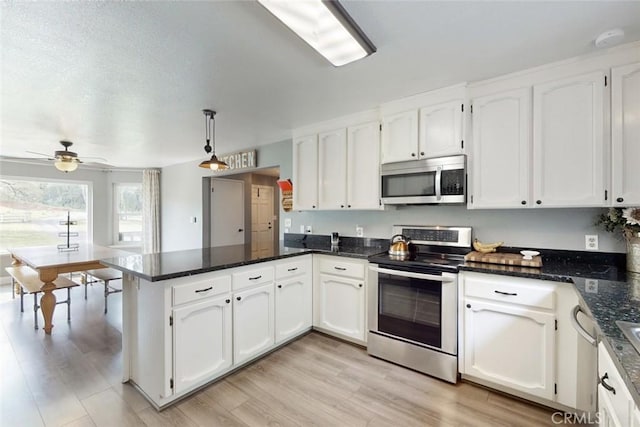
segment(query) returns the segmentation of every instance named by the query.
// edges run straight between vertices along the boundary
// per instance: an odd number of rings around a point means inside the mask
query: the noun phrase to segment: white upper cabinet
[[[319,209],[333,210],[345,208],[347,204],[346,184],[347,174],[347,150],[346,131],[345,128],[318,134],[318,182],[319,186],[318,191],[318,203]]]
[[[605,137],[604,127],[605,105],[605,74],[602,70],[533,86],[533,198],[537,207],[572,207],[603,206],[608,203],[605,199]]]
[[[396,162],[460,154],[464,152],[463,142],[464,128],[464,105],[466,97],[466,85],[462,84],[417,95],[388,103],[381,107],[382,122],[381,163],[385,164]]]
[[[462,136],[463,126],[463,100],[458,100],[421,108],[419,112],[419,158],[446,156],[463,153],[463,140]]]
[[[380,126],[378,122],[370,122],[347,128],[347,178],[346,182],[347,200],[347,207],[353,209],[380,209],[380,203],[380,147]]]
[[[419,159],[418,144],[418,110],[413,110],[382,117],[382,146],[381,148],[383,164],[415,159]]]
[[[633,64],[612,69],[612,80],[611,84],[612,96],[611,100],[612,116],[611,124],[612,128],[612,192],[611,196],[613,204],[617,206],[640,205],[640,169],[639,165],[640,157],[640,63]]]
[[[311,135],[294,139],[293,144],[293,207],[297,210],[306,210],[317,209],[318,203],[318,144],[317,135]]]
[[[531,111],[531,88],[523,88],[472,99],[472,121],[473,137],[470,166],[472,176],[471,195],[469,202],[469,208],[508,208],[525,207],[529,205],[530,171]]]

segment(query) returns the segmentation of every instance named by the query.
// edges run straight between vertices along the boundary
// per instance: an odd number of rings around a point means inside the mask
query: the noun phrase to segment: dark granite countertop
[[[151,282],[159,281],[219,270],[312,253],[318,253],[362,259],[366,260],[370,256],[385,251],[385,247],[364,245],[372,242],[367,239],[359,239],[358,244],[347,244],[332,248],[329,241],[309,239],[309,243],[295,240],[276,242],[271,256],[263,257],[255,257],[252,253],[250,244],[187,250],[149,254],[136,254],[100,260],[102,264],[122,271]]]
[[[604,344],[621,374],[636,404],[640,406],[640,356],[615,323],[618,320],[633,322],[640,322],[640,274],[628,272],[620,264],[620,259],[608,258],[577,259],[567,254],[554,254],[546,258],[543,253],[543,266],[538,268],[511,266],[468,262],[460,267],[460,271],[471,271],[569,283],[574,283],[581,299],[581,304],[595,321],[600,341]]]

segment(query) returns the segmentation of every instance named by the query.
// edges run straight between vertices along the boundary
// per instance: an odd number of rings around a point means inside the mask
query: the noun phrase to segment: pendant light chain
[[[215,152],[215,119],[214,119],[216,112],[212,110],[207,109],[203,111],[205,118],[205,126],[206,144],[204,148],[207,153],[213,152],[210,160],[203,161],[198,167],[207,168],[213,170],[222,170],[229,169],[229,165],[223,161],[218,159]]]

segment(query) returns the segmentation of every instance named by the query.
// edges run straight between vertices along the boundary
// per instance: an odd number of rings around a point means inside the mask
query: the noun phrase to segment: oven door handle
[[[445,277],[437,275],[433,275],[421,273],[416,273],[404,271],[382,268],[370,266],[369,269],[380,273],[405,277],[420,279],[435,281],[444,282],[452,282],[456,279],[449,277]]]

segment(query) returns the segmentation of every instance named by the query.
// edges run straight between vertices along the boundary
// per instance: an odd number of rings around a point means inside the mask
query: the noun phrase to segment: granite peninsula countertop
[[[460,271],[470,271],[569,283],[574,283],[581,299],[581,304],[595,321],[598,335],[611,356],[635,401],[636,405],[640,406],[640,356],[615,323],[618,320],[633,322],[640,322],[640,274],[623,271],[624,267],[609,260],[599,263],[592,260],[576,259],[569,256],[553,256],[547,259],[543,258],[543,266],[539,268],[522,267],[468,262],[460,267]]]

